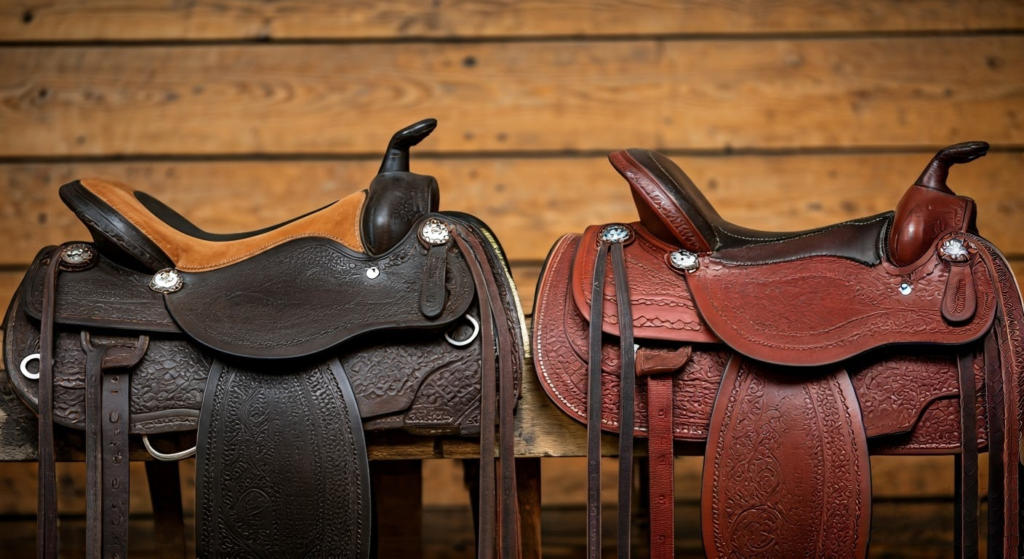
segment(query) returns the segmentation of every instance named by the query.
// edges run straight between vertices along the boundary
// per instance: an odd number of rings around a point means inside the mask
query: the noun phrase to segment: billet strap
[[[288,368],[289,362],[262,363],[258,370],[218,361],[211,369],[200,416],[196,470],[196,551],[198,557],[370,557],[371,511],[369,468],[361,420],[354,394],[337,357],[321,362]]]
[[[602,331],[606,265],[606,256],[611,253],[613,279],[620,331],[619,341],[621,358],[619,384],[620,394],[617,550],[619,559],[629,559],[631,550],[631,501],[633,470],[634,406],[636,375],[632,312],[622,242],[612,242],[601,240],[595,262],[589,333],[589,361],[587,406],[588,424],[588,555],[594,559],[601,555],[600,443],[602,398],[601,381]]]
[[[88,332],[82,331],[82,345],[86,355],[86,467],[87,473],[86,492],[87,558],[123,558],[127,557],[130,485],[129,452],[129,370],[140,362],[148,348],[148,337],[140,336],[137,341],[119,339],[112,342],[94,344]]]
[[[869,454],[859,405],[849,374],[844,370],[805,372],[796,377],[789,371],[734,355],[726,367],[713,411],[704,465],[701,504],[702,532],[705,552],[710,559],[741,557],[782,557],[795,556],[866,558],[870,528],[871,491]]]
[[[42,559],[57,559],[59,550],[57,522],[57,504],[54,439],[53,390],[54,376],[53,372],[55,335],[54,322],[57,277],[60,270],[60,255],[63,246],[51,252],[47,266],[42,298],[42,312],[40,330],[40,367],[38,407],[39,428],[38,433],[38,509],[37,532],[37,558]]]
[[[960,355],[958,362],[959,366],[961,441],[961,453],[955,456],[956,485],[955,500],[956,501],[954,534],[956,559],[977,559],[979,551],[979,530],[978,526],[979,508],[978,446],[977,427],[977,411],[975,363],[980,357],[971,351]]]
[[[673,374],[658,374],[647,377],[648,444],[650,517],[650,558],[655,559],[672,559],[674,555],[674,473],[673,402]]]
[[[512,343],[505,327],[509,321],[494,281],[495,273],[488,260],[486,251],[475,235],[456,227],[453,237],[460,250],[466,255],[479,299],[482,347],[480,445],[479,531],[477,556],[481,558],[495,557],[495,527],[500,531],[500,558],[513,559],[521,556],[514,450],[514,427],[515,387],[511,351]],[[499,480],[495,475],[493,426],[495,422],[495,402],[500,399],[498,406],[501,475]],[[500,489],[500,500],[495,498],[496,489]],[[500,360],[500,370],[494,370]]]

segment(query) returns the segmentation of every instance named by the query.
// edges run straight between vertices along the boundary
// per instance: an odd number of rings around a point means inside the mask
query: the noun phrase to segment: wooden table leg
[[[148,485],[153,508],[157,549],[159,559],[177,559],[184,558],[186,554],[179,463],[150,460],[145,463]]]
[[[518,502],[523,558],[541,558],[541,458],[517,458],[516,463],[516,478],[518,494]]]
[[[377,538],[377,557],[385,558],[418,559],[422,558],[422,464],[421,460],[382,460],[370,462],[370,468],[374,499],[374,510]]]

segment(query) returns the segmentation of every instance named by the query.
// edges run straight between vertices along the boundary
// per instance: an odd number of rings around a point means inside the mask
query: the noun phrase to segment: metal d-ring
[[[158,461],[166,461],[164,462],[179,461],[194,456],[197,450],[197,446],[175,453],[165,454],[158,451],[149,443],[148,435],[143,435],[142,437],[143,443],[148,452]]]
[[[34,373],[30,372],[27,368],[28,363],[34,360],[40,360],[42,356],[38,353],[34,353],[25,357],[21,362],[20,366],[20,370],[23,376],[31,380],[37,380],[41,377],[39,372]]]
[[[444,337],[450,344],[456,347],[463,347],[468,345],[474,341],[480,332],[480,324],[475,318],[466,313],[465,318],[470,322],[471,322],[474,328],[473,332],[470,337],[465,340],[455,340],[450,336],[449,332],[445,332]]]

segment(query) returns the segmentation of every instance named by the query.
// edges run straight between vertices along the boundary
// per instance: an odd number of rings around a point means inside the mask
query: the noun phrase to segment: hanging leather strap
[[[974,361],[979,358],[972,352],[967,352],[959,357],[960,408],[961,412],[961,453],[955,458],[955,468],[956,472],[955,545],[957,559],[977,559],[979,549],[978,514],[979,506],[977,416]]]
[[[477,292],[481,316],[482,367],[481,376],[480,493],[480,518],[478,545],[478,557],[484,558],[493,557],[496,539],[494,532],[496,525],[500,528],[500,557],[509,559],[521,557],[514,451],[514,434],[515,380],[511,352],[512,343],[506,327],[509,321],[494,280],[496,272],[488,259],[488,253],[476,236],[456,228],[453,235],[457,245],[467,257]],[[495,422],[495,406],[498,399],[498,407],[501,476],[500,481],[500,500],[496,507],[495,496],[498,480],[495,475],[493,426]]]
[[[989,478],[988,509],[988,557],[993,559],[1005,557],[1021,556],[1020,479],[1022,469],[1020,465],[1021,440],[1022,402],[1018,387],[1024,384],[1024,347],[1021,342],[1020,330],[1024,325],[1024,312],[1019,291],[1004,257],[986,241],[978,237],[971,237],[982,248],[978,252],[999,287],[995,293],[998,305],[991,335],[987,336],[984,343],[986,400],[988,417]]]
[[[38,410],[39,427],[38,432],[38,509],[37,532],[37,557],[41,559],[57,559],[59,550],[57,523],[57,506],[54,437],[53,427],[54,423],[53,406],[54,320],[57,277],[60,269],[60,254],[64,247],[60,247],[51,254],[47,265],[42,297],[42,310],[40,330],[40,360]]]
[[[628,280],[625,267],[623,246],[622,242],[611,245],[612,267],[620,333],[620,417],[618,499],[618,559],[626,559],[630,558],[631,542],[631,495],[633,472],[634,405],[636,370],[635,365],[635,349],[632,327],[633,323]],[[597,355],[600,364],[600,351]]]
[[[589,352],[587,404],[587,449],[588,463],[587,538],[588,559],[601,559],[601,478],[600,474],[602,405],[601,387],[602,371],[602,335],[604,288],[606,265],[609,243],[601,240],[596,257],[592,283],[589,334]]]

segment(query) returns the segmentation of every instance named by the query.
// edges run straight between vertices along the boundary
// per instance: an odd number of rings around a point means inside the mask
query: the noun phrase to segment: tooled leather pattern
[[[809,555],[820,557],[863,557],[866,551],[870,505],[869,460],[854,396],[841,385],[842,370],[795,384],[782,372],[744,360],[738,371],[727,376],[715,414],[711,443],[705,463],[702,526],[705,536],[705,548],[710,558],[731,557],[763,558],[784,556],[796,550],[814,550]]]
[[[865,428],[872,437],[872,452],[887,453],[947,452],[959,448],[958,374],[953,350],[936,352],[930,350],[928,360],[935,368],[921,366],[906,354],[895,351],[873,354],[850,363],[850,374],[864,409]],[[542,387],[557,406],[579,422],[586,423],[587,325],[571,298],[569,283],[573,256],[580,235],[568,235],[560,239],[553,251],[541,282],[534,318],[536,370]],[[678,440],[702,441],[706,439],[713,404],[729,352],[714,345],[696,345],[691,360],[682,372],[674,375],[673,431]],[[618,432],[618,343],[610,338],[602,347],[603,392],[602,428],[610,432]],[[645,383],[637,383],[636,436],[646,436]],[[986,443],[984,405],[979,405],[978,438],[982,449]],[[979,388],[984,386],[984,370],[975,371]],[[889,436],[909,430],[909,434]]]
[[[166,312],[162,296],[148,288],[149,276],[119,266],[101,257],[94,266],[85,270],[58,275],[55,323],[89,325],[94,326],[164,332],[179,332],[177,327]],[[24,287],[23,300],[26,311],[36,319],[40,318],[43,286],[45,282],[45,265],[56,249],[45,249],[37,257],[28,273],[28,279]]]
[[[678,274],[672,271],[665,262],[666,248],[651,238],[644,228],[633,223],[634,241],[624,247],[627,278],[643,277],[644,281],[633,281],[630,285],[630,296],[633,318],[634,336],[639,339],[666,339],[678,341],[713,342],[718,340],[701,319],[688,290]],[[589,317],[591,286],[597,249],[597,235],[601,227],[593,225],[584,234],[573,264],[573,290],[570,294],[585,319]],[[619,335],[617,305],[612,287],[614,283],[609,267],[606,277],[603,330],[608,334]]]
[[[449,250],[446,278],[448,297],[441,315],[435,321],[423,317],[418,307],[427,250],[412,234],[404,242],[382,257],[368,260],[349,256],[322,239],[302,239],[279,246],[227,268],[212,272],[183,274],[185,288],[166,296],[168,309],[180,327],[203,344],[231,354],[249,357],[296,357],[328,349],[359,333],[378,328],[397,327],[428,327],[446,324],[458,318],[470,304],[474,291],[466,262],[454,247]],[[366,271],[375,266],[380,274],[370,279]]]
[[[883,345],[902,343],[962,344],[974,340],[989,330],[995,312],[994,281],[978,258],[971,263],[978,292],[978,311],[974,320],[962,325],[951,325],[944,321],[939,309],[945,289],[948,266],[934,252],[932,258],[908,275],[895,274],[887,265],[868,267],[844,259],[831,257],[810,257],[802,260],[754,266],[728,266],[710,257],[700,257],[700,269],[686,277],[702,316],[725,343],[752,358],[780,364],[815,365],[834,363]],[[899,286],[904,280],[913,286],[909,296],[899,293]]]
[[[958,377],[956,356],[932,348],[926,351],[905,350],[909,353],[889,352],[886,359],[871,362],[851,378],[858,395],[862,414],[870,427],[867,431],[867,436],[872,437],[885,434],[899,434],[911,431],[925,407],[940,398],[956,398],[958,394]],[[894,398],[899,392],[901,397]],[[915,382],[906,382],[912,378]]]
[[[444,340],[442,331],[430,330],[404,334],[399,342],[393,332],[370,333],[337,350],[353,383],[360,409],[368,415],[387,414],[366,420],[366,430],[399,429],[420,433],[474,436],[479,433],[480,338],[468,346],[457,349]],[[131,432],[144,434],[195,429],[212,357],[207,350],[172,336],[152,335],[149,351],[131,376]],[[59,424],[78,429],[84,429],[84,354],[81,349],[80,329],[61,324],[55,344],[55,418]],[[17,373],[22,359],[39,350],[38,323],[25,315],[17,297],[12,304],[5,339],[5,364],[16,393],[35,410],[38,385]],[[519,312],[507,277],[495,278],[506,308],[513,347],[502,349],[513,355],[516,392],[520,386],[523,349]],[[113,273],[130,277],[129,282],[139,283],[131,274],[146,277],[102,261],[95,269],[104,270],[104,276],[85,277],[83,272],[61,274],[68,291],[58,292],[58,302],[72,294],[87,292],[75,280],[90,284]],[[468,338],[472,329],[461,319],[450,332],[458,339]],[[496,253],[488,253],[495,271],[505,270]],[[172,323],[166,312],[155,323]],[[479,318],[475,303],[467,313]]]
[[[671,226],[673,232],[687,249],[699,252],[710,250],[709,241],[696,233],[696,229],[683,211],[648,177],[642,172],[632,168],[624,171],[625,177],[635,191],[639,192],[655,212]],[[632,163],[632,158],[628,158],[625,163]],[[717,239],[712,240],[717,243]]]
[[[202,489],[197,494],[202,517],[197,524],[197,555],[208,553],[221,557],[275,556],[331,557],[343,550],[360,549],[369,528],[359,512],[368,509],[368,480],[357,479],[363,472],[357,435],[348,420],[348,405],[328,364],[321,364],[298,374],[265,374],[225,366],[215,390],[212,409],[216,417],[209,422],[206,440],[200,441],[207,464],[202,470]],[[345,477],[329,474],[344,471]]]

